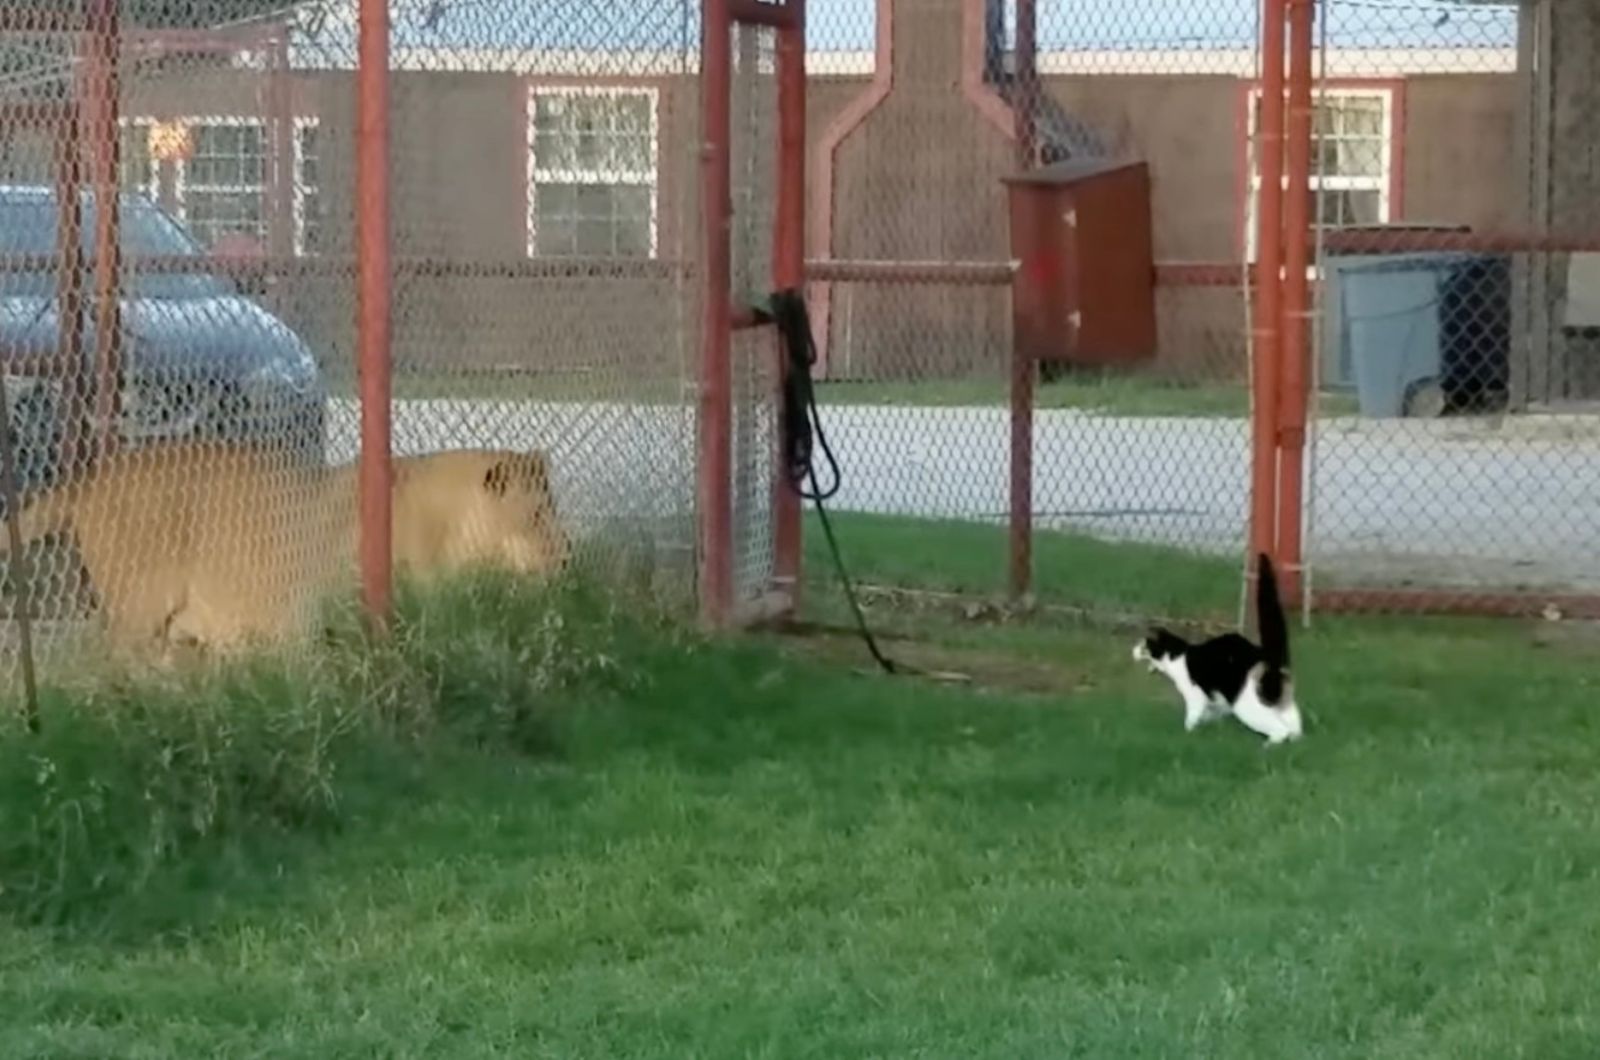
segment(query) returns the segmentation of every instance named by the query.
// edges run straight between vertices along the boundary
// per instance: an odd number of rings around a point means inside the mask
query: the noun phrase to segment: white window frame
[[[324,239],[327,232],[327,215],[325,207],[324,189],[321,183],[322,169],[325,165],[325,152],[320,141],[320,118],[313,116],[296,116],[293,122],[293,145],[292,149],[293,165],[293,248],[296,256],[311,256],[317,252],[306,250],[305,238],[306,220],[306,182],[304,176],[305,159],[303,153],[302,133],[306,128],[319,129],[319,177],[316,190],[319,201],[324,206],[322,219]]]
[[[160,184],[160,163],[152,158],[148,182],[129,186],[143,192],[153,202],[158,201]],[[124,129],[142,130],[146,140],[146,150],[148,154],[148,140],[150,129],[157,124],[158,119],[148,116],[121,117],[119,124]]]
[[[1378,99],[1381,104],[1381,127],[1380,170],[1377,176],[1348,176],[1323,174],[1316,169],[1316,138],[1313,132],[1313,169],[1310,175],[1310,187],[1314,195],[1327,191],[1355,190],[1376,191],[1379,197],[1378,224],[1392,221],[1394,177],[1395,87],[1388,85],[1342,85],[1315,89],[1313,93],[1313,110],[1327,101],[1342,99]],[[1246,96],[1246,164],[1249,170],[1244,217],[1243,243],[1247,261],[1254,263],[1257,259],[1257,213],[1262,180],[1257,154],[1257,114],[1262,91],[1259,85],[1254,85]],[[1287,194],[1287,174],[1282,183]]]
[[[526,253],[530,258],[538,257],[538,229],[536,189],[541,182],[557,184],[609,184],[646,185],[649,189],[649,259],[656,259],[659,251],[659,186],[660,92],[655,86],[610,85],[596,86],[533,84],[528,87],[526,100],[527,158],[526,203]],[[581,169],[543,169],[538,162],[536,148],[536,119],[538,98],[551,96],[624,98],[636,97],[648,99],[650,117],[648,170],[616,172]]]
[[[188,178],[189,158],[183,158],[176,161],[174,191],[179,219],[189,226],[189,212],[188,193],[191,187],[206,192],[236,193],[250,187],[246,185],[191,185]],[[270,148],[267,135],[267,122],[260,117],[229,115],[185,115],[175,119],[192,128],[196,126],[227,127],[253,127],[261,130],[265,159],[270,163]],[[262,217],[270,230],[267,197],[271,183],[264,169],[260,192],[262,199]]]
[[[272,162],[267,134],[270,121],[256,116],[201,114],[186,114],[167,117],[150,115],[122,116],[121,125],[146,129],[162,122],[174,122],[189,126],[251,126],[262,130],[264,144],[268,145],[268,163]],[[302,147],[300,133],[306,127],[320,127],[319,117],[300,115],[293,119],[293,143],[291,149],[293,173],[293,249],[297,256],[304,254],[304,225],[305,215]],[[187,225],[189,220],[187,193],[191,187],[188,177],[188,159],[172,161],[173,187],[177,218]],[[162,161],[153,163],[148,184],[137,186],[155,202],[159,200]],[[268,211],[267,199],[272,184],[269,178],[261,184],[264,219]],[[204,190],[237,191],[247,186],[204,186]]]

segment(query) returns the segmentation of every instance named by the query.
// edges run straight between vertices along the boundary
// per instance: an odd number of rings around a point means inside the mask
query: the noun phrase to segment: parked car
[[[153,272],[126,267],[122,282],[120,412],[115,432],[127,444],[196,437],[269,443],[302,460],[324,459],[327,387],[310,348],[288,325],[247,296],[220,270]],[[40,375],[40,366],[57,356],[62,324],[58,285],[58,203],[53,187],[0,185],[0,368],[6,372],[21,489],[25,492],[53,482],[60,474],[65,408],[59,376]],[[121,195],[120,244],[125,266],[141,257],[204,258],[208,253],[182,225],[142,194]],[[93,288],[94,196],[84,194],[81,338],[86,378],[92,379],[96,345]]]

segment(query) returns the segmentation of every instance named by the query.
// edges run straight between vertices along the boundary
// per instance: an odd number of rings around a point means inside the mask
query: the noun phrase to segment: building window
[[[158,194],[158,176],[151,149],[150,138],[155,123],[143,119],[123,122],[121,129],[120,160],[120,177],[124,191],[142,193],[154,201]]]
[[[1387,88],[1341,88],[1321,90],[1314,98],[1312,174],[1313,222],[1324,229],[1387,223],[1393,220],[1393,192],[1399,175],[1394,170],[1394,92]],[[1258,158],[1261,95],[1257,89],[1250,93],[1248,132],[1249,189],[1244,238],[1249,260],[1255,260],[1258,234],[1256,220],[1260,181]]]
[[[319,126],[315,119],[296,119],[295,134],[295,149],[296,155],[294,200],[295,222],[295,250],[297,254],[316,254],[325,249],[322,205],[320,195],[320,139]]]
[[[178,118],[167,120],[140,117],[123,119],[121,179],[126,190],[141,192],[174,212],[204,247],[213,248],[230,236],[244,236],[265,248],[269,241],[271,150],[269,123],[255,117]],[[317,119],[297,118],[294,123],[293,194],[294,252],[315,253],[322,247],[323,235],[319,169],[320,153]]]
[[[227,235],[245,235],[265,245],[268,156],[266,129],[261,122],[250,119],[207,120],[189,123],[192,150],[179,168],[178,197],[184,220],[201,244],[210,248]]]
[[[657,97],[653,89],[537,87],[529,93],[529,141],[528,252],[535,256],[654,257],[657,247]]]

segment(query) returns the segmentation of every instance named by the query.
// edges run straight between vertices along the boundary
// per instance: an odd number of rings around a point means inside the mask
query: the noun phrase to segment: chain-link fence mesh
[[[1007,368],[1018,342],[1006,283],[981,286],[974,263],[1006,264],[1018,253],[1007,232],[1007,174],[1058,185],[1076,269],[1059,278],[1059,339],[1046,344],[1038,379],[1033,416],[1033,526],[1236,557],[1248,533],[1252,284],[1260,228],[1263,5],[1252,0],[1088,4],[1062,0],[945,0],[935,3],[833,0],[811,8],[811,236],[813,304],[826,345],[825,387],[848,477],[840,505],[882,515],[991,523],[993,589],[1002,585],[1008,474]],[[1502,609],[1595,589],[1594,367],[1600,320],[1588,124],[1599,33],[1591,5],[1561,0],[1328,0],[1274,6],[1311,30],[1311,53],[1289,38],[1285,47],[1312,76],[1310,173],[1290,175],[1286,189],[1309,188],[1309,232],[1285,231],[1291,261],[1306,247],[1308,327],[1285,279],[1270,281],[1287,302],[1270,322],[1267,479],[1275,489],[1256,513],[1265,542],[1297,573],[1300,529],[1320,599],[1330,606],[1431,607],[1462,602],[1433,592],[1465,590]],[[1127,252],[1077,220],[1090,200],[1152,230],[1156,340],[1146,348],[1126,321],[1141,312],[1137,296],[1090,290],[1083,277]],[[1313,422],[1303,485],[1288,460],[1299,435],[1290,394],[1305,347]],[[1091,184],[1134,163],[1149,172],[1150,189],[1097,200]],[[1127,341],[1091,341],[1091,318]]]
[[[1243,87],[1255,73],[1257,21],[1252,1],[1087,4],[1054,0],[962,0],[835,2],[810,7],[812,306],[826,344],[824,396],[847,480],[838,505],[887,517],[966,520],[991,526],[992,582],[961,587],[994,592],[1004,586],[1010,453],[1007,402],[1014,345],[1007,179],[1025,171],[1060,188],[1059,212],[1079,206],[1072,288],[1038,371],[1033,422],[1033,525],[1074,540],[1090,536],[1237,557],[1244,539],[1249,402],[1243,225]],[[1097,262],[1127,250],[1118,234],[1152,231],[1143,269],[1126,291],[1091,294]],[[1073,594],[1071,580],[1036,586],[1045,594]],[[1111,220],[1095,195],[1115,202]]]
[[[575,5],[453,1],[393,5],[395,315],[395,448],[398,453],[457,446],[538,447],[551,454],[562,513],[594,559],[653,555],[660,587],[685,595],[692,585],[694,433],[688,383],[697,357],[699,295],[689,266],[698,257],[699,6],[677,0]]]
[[[1045,322],[1034,396],[1032,520],[1061,538],[1148,543],[1237,559],[1247,531],[1252,287],[1260,182],[1260,6],[1253,0],[1089,4],[1051,0],[810,0],[807,39],[806,249],[826,422],[847,477],[837,506],[883,519],[956,520],[991,529],[993,589],[1002,585],[1009,474],[1008,383],[1017,349],[1015,175],[1028,173],[1075,264]],[[7,390],[24,499],[180,439],[260,449],[272,504],[245,501],[282,551],[330,549],[299,517],[313,469],[356,456],[356,3],[320,0],[285,8],[249,0],[88,0],[56,9],[0,4],[0,293]],[[1592,392],[1600,327],[1590,127],[1600,26],[1579,1],[1325,0],[1316,6],[1311,190],[1315,419],[1303,520],[1318,591],[1366,587],[1591,591],[1595,576]],[[583,553],[602,564],[645,556],[656,592],[687,600],[696,563],[696,384],[703,354],[701,5],[695,0],[526,5],[504,0],[395,0],[392,16],[395,451],[403,455],[466,447],[540,448],[550,454],[557,502]],[[732,295],[737,309],[771,291],[777,116],[773,29],[744,26],[731,35]],[[772,581],[776,342],[761,328],[737,332],[732,347],[733,593],[747,603]],[[71,628],[95,610],[150,620],[114,583],[134,556],[95,561],[56,538],[33,544],[39,621]],[[145,536],[199,538],[225,494],[197,473],[141,509]],[[1143,255],[1150,280],[1095,290],[1095,274]]]
[[[778,110],[774,30],[764,27],[736,24],[732,31],[731,130],[730,156],[733,179],[731,292],[735,306],[761,306],[775,288],[773,207],[777,174]],[[774,583],[774,499],[778,425],[776,414],[778,355],[776,337],[770,327],[738,331],[732,348],[732,577],[735,609],[746,608],[766,594]]]
[[[316,172],[318,140],[297,118],[288,26],[280,19],[260,19],[261,7],[128,3],[0,6],[0,337],[31,578],[32,617],[40,622],[45,646],[62,643],[94,612],[119,639],[150,639],[209,623],[223,639],[245,635],[249,622],[218,618],[218,590],[174,596],[154,574],[197,548],[209,548],[219,563],[270,551],[234,588],[258,601],[262,624],[302,602],[282,566],[319,567],[332,543],[308,524],[324,497],[308,468],[321,463],[330,426],[321,338],[305,321],[317,302],[300,294],[318,288],[270,281],[262,263],[292,260],[306,241],[317,206],[302,177]],[[54,487],[77,489],[70,508],[44,499]]]
[[[1600,585],[1600,424],[1593,411],[1600,392],[1600,280],[1593,109],[1599,100],[1600,16],[1593,4],[1560,0],[1529,4],[1390,0],[1326,0],[1318,12],[1311,185],[1319,246],[1318,377],[1324,389],[1310,486],[1308,550],[1320,602],[1400,609],[1438,607],[1440,591],[1496,607],[1537,610],[1550,594],[1593,593]]]
[[[289,7],[252,0],[88,0],[49,11],[0,3],[0,320],[24,511],[55,485],[99,481],[107,529],[88,542],[84,517],[33,548],[33,617],[68,632],[97,617],[138,627],[157,640],[181,603],[159,597],[151,571],[196,551],[250,565],[269,553],[289,568],[354,567],[354,462],[360,447],[356,265],[361,256],[357,162],[359,8],[353,0],[314,0]],[[547,456],[556,507],[582,562],[643,577],[660,598],[691,604],[696,560],[696,381],[702,350],[701,4],[696,0],[527,4],[504,0],[392,0],[390,14],[393,448],[397,458],[460,449],[540,450]],[[771,30],[735,30],[731,141],[735,301],[756,300],[771,290],[775,123]],[[771,333],[756,330],[736,340],[733,428],[737,591],[754,597],[771,583],[775,355]],[[100,206],[121,189],[108,221]]]

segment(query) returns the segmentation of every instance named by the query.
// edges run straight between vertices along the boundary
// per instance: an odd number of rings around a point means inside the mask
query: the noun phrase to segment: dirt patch
[[[1600,656],[1600,621],[1547,621],[1536,624],[1532,629],[1531,638],[1535,646],[1582,654],[1591,658]]]
[[[903,668],[906,679],[1014,694],[1057,697],[1081,691],[1093,686],[1087,675],[1063,665],[1025,658],[1005,651],[933,643],[913,638],[875,633],[880,648],[894,663]],[[775,634],[784,646],[798,654],[852,670],[864,676],[884,676],[858,635],[851,631],[807,626]]]

